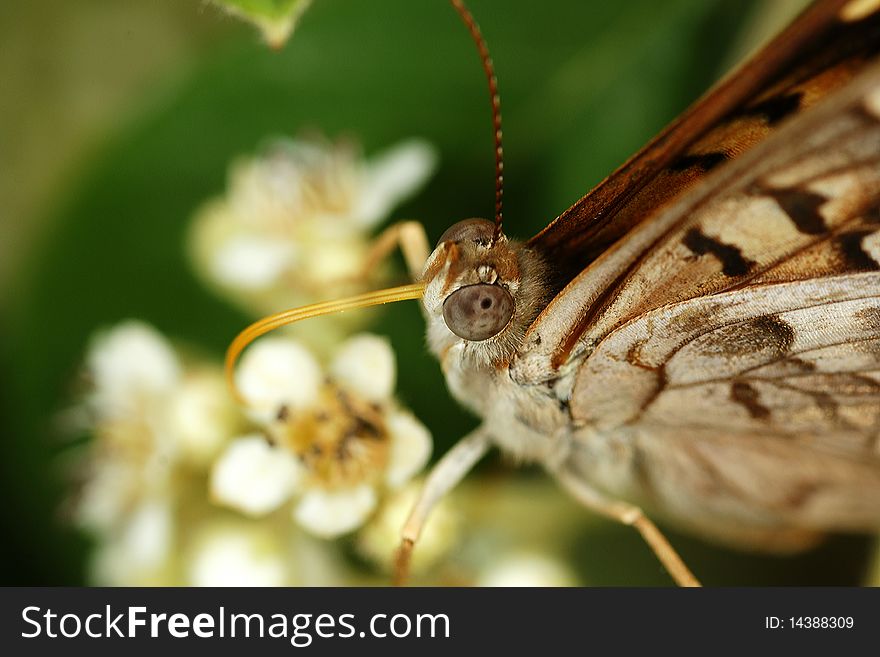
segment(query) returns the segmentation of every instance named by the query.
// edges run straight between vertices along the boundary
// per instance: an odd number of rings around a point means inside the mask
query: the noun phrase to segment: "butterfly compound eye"
[[[490,221],[483,219],[467,219],[454,224],[445,231],[438,241],[437,245],[447,242],[454,242],[471,241],[482,244],[490,244],[495,230],[495,225]]]
[[[451,294],[444,302],[443,315],[447,327],[458,336],[470,341],[483,341],[496,335],[510,323],[514,308],[513,298],[507,290],[498,285],[481,283],[462,287]]]

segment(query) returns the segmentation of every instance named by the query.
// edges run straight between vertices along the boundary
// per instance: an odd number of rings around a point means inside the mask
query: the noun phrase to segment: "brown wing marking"
[[[633,425],[695,428],[782,437],[809,448],[852,457],[880,459],[880,453],[873,452],[880,430],[880,271],[785,283],[766,284],[691,300],[656,309],[611,332],[578,367],[569,404],[574,421],[606,432]]]
[[[724,166],[661,214],[633,229],[627,237],[614,244],[551,301],[530,329],[524,351],[512,367],[512,374],[519,383],[538,383],[558,376],[559,370],[589,351],[617,326],[662,305],[764,282],[776,282],[874,269],[880,247],[876,219],[880,202],[880,119],[865,110],[867,98],[880,90],[880,64],[875,64],[843,89],[788,124],[748,154]]]
[[[755,541],[780,540],[780,530],[791,539],[805,531],[872,531],[880,526],[880,272],[867,272],[806,281],[759,285],[658,308],[616,329],[579,365],[569,406],[578,430],[572,459],[594,480],[602,481],[601,460],[591,457],[597,443],[624,436],[632,457],[634,476],[626,493],[668,520],[711,538],[756,547]]]
[[[639,152],[529,242],[555,265],[561,283],[565,284],[636,225],[650,218],[721,164],[739,156],[774,132],[784,120],[811,106],[851,80],[880,50],[880,11],[862,12],[857,20],[841,21],[845,0],[829,0],[816,3],[743,67],[720,83]]]
[[[880,121],[866,119],[862,113],[850,109],[827,119],[816,129],[770,154],[726,190],[717,193],[689,213],[653,247],[641,255],[636,267],[619,281],[605,305],[595,305],[579,340],[597,341],[612,328],[654,307],[745,285],[793,258],[803,264],[805,251],[831,251],[835,261],[830,273],[839,274],[851,272],[852,258],[841,257],[841,247],[853,239],[853,230],[868,231],[863,239],[880,228],[868,225],[880,206]],[[703,241],[694,241],[695,232],[704,237]],[[784,188],[777,187],[779,178],[786,181]],[[858,264],[866,265],[867,252]]]

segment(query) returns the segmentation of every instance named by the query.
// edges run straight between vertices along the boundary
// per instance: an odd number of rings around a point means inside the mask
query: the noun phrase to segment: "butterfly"
[[[637,529],[679,585],[699,583],[651,518],[725,544],[789,552],[812,544],[825,532],[873,532],[880,529],[880,0],[818,0],[739,70],[728,76],[623,165],[527,242],[509,239],[502,230],[502,155],[499,104],[492,62],[474,19],[460,0],[451,0],[478,45],[493,101],[497,173],[495,221],[469,218],[450,227],[430,254],[411,224],[395,229],[419,282],[341,304],[345,308],[406,298],[421,298],[430,349],[439,358],[451,393],[484,422],[438,460],[404,529],[399,562],[402,571],[431,509],[493,445],[519,459],[539,463],[587,508]],[[276,326],[340,305],[281,313],[248,327],[229,348],[228,371],[247,342]]]

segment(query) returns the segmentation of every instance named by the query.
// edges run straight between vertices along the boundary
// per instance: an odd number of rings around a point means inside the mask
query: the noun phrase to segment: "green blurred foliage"
[[[32,256],[13,302],[6,307],[3,347],[3,471],[4,581],[31,584],[81,583],[86,543],[63,524],[64,442],[55,426],[58,412],[70,402],[87,338],[95,329],[133,316],[151,322],[163,332],[219,358],[231,337],[250,320],[200,286],[185,259],[184,239],[192,212],[204,199],[223,191],[228,163],[237,155],[254,152],[269,137],[317,129],[331,136],[350,135],[360,140],[368,153],[412,135],[428,138],[441,152],[440,170],[425,192],[398,211],[397,217],[424,220],[432,240],[458,218],[491,214],[493,198],[492,146],[487,93],[473,45],[454,12],[443,2],[320,0],[304,15],[292,40],[278,53],[263,46],[247,28],[235,26],[215,39],[194,67],[171,71],[158,94],[154,88],[122,129],[109,136],[49,215],[52,230]],[[492,47],[504,108],[506,227],[509,234],[527,237],[545,225],[613,169],[710,85],[750,5],[734,0],[631,0],[624,2],[473,0],[471,7]],[[399,358],[399,395],[433,431],[438,455],[476,423],[448,397],[438,365],[425,353],[422,321],[415,303],[382,310],[377,330],[389,334]],[[684,555],[708,583],[857,581],[865,543],[845,540],[802,559],[757,559],[719,550],[676,536]],[[592,582],[611,584],[670,582],[632,530],[592,522],[577,555]],[[193,22],[223,20],[192,2]]]
[[[254,16],[263,16],[271,18],[280,18],[292,12],[296,5],[309,1],[307,0],[215,0],[220,4],[228,6]]]
[[[263,33],[264,38],[269,45],[276,48],[282,47],[292,32],[299,17],[308,7],[312,0],[213,0],[214,4],[225,9],[229,13],[253,24]]]

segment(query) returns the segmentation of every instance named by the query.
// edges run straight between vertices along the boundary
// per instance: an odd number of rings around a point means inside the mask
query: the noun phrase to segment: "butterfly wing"
[[[648,506],[701,533],[732,541],[746,540],[758,528],[795,528],[863,531],[880,528],[880,63],[876,63],[821,103],[803,113],[646,224],[639,225],[577,277],[559,297],[575,292],[594,299],[556,351],[557,381],[570,385],[567,399],[575,427],[583,427],[580,460],[586,476],[603,480],[590,456],[589,440],[599,434],[628,436],[635,479],[625,485]]]
[[[717,292],[751,281],[806,273],[834,272],[841,255],[850,255],[850,266],[871,267],[871,259],[861,253],[861,240],[877,218],[869,211],[858,217],[832,206],[822,184],[850,186],[850,190],[834,190],[841,203],[868,203],[877,145],[861,139],[877,121],[871,111],[869,71],[880,61],[880,5],[854,16],[845,11],[854,4],[831,1],[817,3],[765,51],[697,105],[634,158],[529,243],[553,263],[587,263],[550,302],[532,326],[511,375],[523,386],[556,379],[562,366],[617,325],[663,304]],[[691,126],[692,118],[718,105],[725,108],[713,127]],[[802,58],[780,64],[776,46],[786,52],[789,37],[806,51]],[[727,88],[750,88],[759,95],[753,101],[729,101]],[[768,163],[789,173],[757,177],[754,169]],[[737,199],[728,194],[722,207],[719,192],[745,180]],[[858,154],[830,146],[839,140],[859,150]],[[687,223],[685,215],[704,211],[704,221]],[[688,143],[686,133],[691,128],[704,131]],[[818,176],[827,162],[823,181],[806,181],[811,174]],[[836,179],[830,170],[840,166],[848,170]],[[759,67],[763,56],[778,64]],[[794,152],[794,146],[803,141],[811,146]],[[664,143],[678,143],[671,156]],[[862,79],[860,90],[853,91],[856,77]],[[800,189],[790,175],[800,175]],[[669,235],[686,224],[673,240]],[[596,207],[607,200],[609,209]]]
[[[555,357],[560,362],[598,342],[614,328],[663,305],[747,287],[796,280],[820,280],[827,277],[880,269],[877,232],[880,228],[880,107],[880,62],[821,106],[808,111],[741,159],[732,163],[666,212],[631,232],[619,247],[606,253],[574,281],[587,282],[593,269],[601,277],[615,275],[614,283],[580,320],[572,335]],[[620,254],[627,254],[625,269],[620,266]]]
[[[576,441],[571,461],[589,481],[695,531],[721,540],[765,547],[791,547],[803,531],[880,529],[880,60],[880,8],[877,3],[818,2],[754,61],[720,86],[529,244],[572,275],[531,327],[509,374],[519,385],[549,388],[569,409]]]
[[[820,530],[863,531],[880,529],[880,272],[874,271],[792,282],[762,284],[666,306],[649,312],[613,331],[582,363],[576,374],[570,409],[576,424],[590,426],[574,455],[587,477],[602,482],[601,459],[591,458],[591,439],[597,435],[625,436],[634,469],[628,493],[669,519],[716,538],[735,542],[744,538],[731,535],[746,530],[793,527]]]
[[[812,5],[796,21],[741,68],[721,82],[603,182],[593,189],[530,241],[530,246],[543,253],[556,269],[558,281],[565,284],[634,227],[654,216],[662,207],[674,201],[718,166],[736,158],[775,131],[786,119],[811,106],[844,85],[880,52],[880,11],[862,0],[825,0]]]

